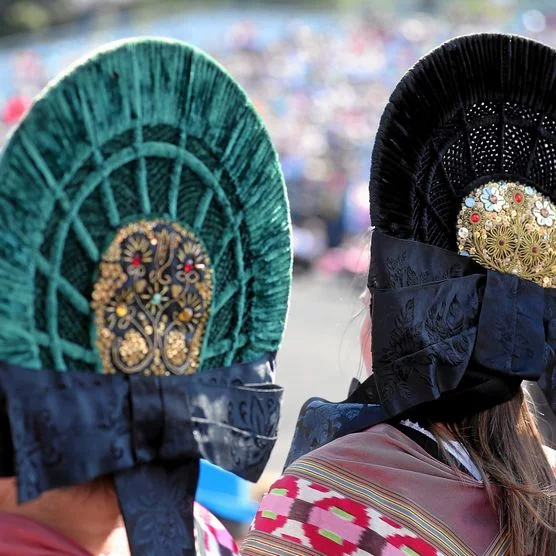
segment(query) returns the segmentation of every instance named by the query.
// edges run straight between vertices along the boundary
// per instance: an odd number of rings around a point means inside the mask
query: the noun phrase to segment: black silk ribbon
[[[309,400],[303,407],[287,464],[301,455],[338,437],[392,419],[410,416],[448,421],[489,408],[513,398],[523,380],[538,382],[552,411],[556,413],[556,375],[554,371],[556,342],[556,290],[544,288],[530,281],[484,268],[470,258],[415,241],[396,239],[375,231],[372,236],[370,269],[368,285],[371,296],[373,374],[343,402],[336,404],[317,399]],[[313,432],[309,423],[317,421],[319,424]]]
[[[276,440],[283,388],[273,384],[275,369],[274,354],[257,361],[185,376],[104,375],[79,372],[64,373],[50,370],[31,370],[0,362],[0,476],[16,476],[20,504],[35,499],[47,490],[83,483],[105,475],[113,475],[132,550],[133,556],[194,554],[192,507],[198,476],[198,461],[201,457],[250,481],[256,481],[261,475]]]

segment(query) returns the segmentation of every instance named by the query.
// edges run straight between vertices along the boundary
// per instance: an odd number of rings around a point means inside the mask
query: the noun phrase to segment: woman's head
[[[431,52],[411,69],[396,87],[381,119],[373,151],[370,185],[371,217],[375,229],[368,285],[373,302],[373,318],[365,321],[361,336],[365,361],[372,364],[378,391],[389,416],[443,398],[449,414],[455,402],[460,416],[508,401],[518,392],[520,380],[540,381],[554,411],[556,402],[547,374],[554,362],[556,301],[550,291],[556,284],[556,135],[544,136],[556,126],[556,103],[546,92],[556,85],[556,51],[524,38],[501,35],[476,35],[455,39]],[[469,390],[469,403],[451,394]],[[371,324],[373,331],[372,350],[368,349]]]
[[[477,462],[510,535],[513,554],[547,554],[556,543],[555,478],[542,450],[540,437],[521,390],[521,380],[540,381],[554,412],[556,404],[550,381],[556,349],[556,301],[553,294],[556,281],[556,103],[551,92],[556,88],[556,51],[524,38],[496,35],[477,35],[455,39],[432,52],[410,70],[393,92],[380,123],[373,152],[370,185],[371,216],[375,229],[368,283],[373,306],[372,316],[362,328],[362,346],[364,354],[372,327],[373,382],[378,399],[389,417],[410,416],[444,424],[466,447]]]

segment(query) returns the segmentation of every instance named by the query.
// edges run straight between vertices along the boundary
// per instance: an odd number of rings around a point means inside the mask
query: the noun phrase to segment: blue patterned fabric
[[[114,481],[126,527],[131,553],[146,556],[195,556],[193,505],[199,470],[199,460],[190,460],[184,463],[145,464],[119,473],[114,477]]]
[[[374,230],[371,247],[372,253],[368,285],[371,292],[373,374],[342,403],[333,403],[312,399],[303,407],[287,464],[304,454],[336,438],[388,420],[410,415],[446,421],[493,407],[512,398],[523,380],[538,382],[552,411],[556,413],[556,290],[544,288],[530,281],[484,268],[469,258],[432,246],[409,240],[396,239]]]
[[[248,480],[256,481],[263,471],[276,439],[283,388],[273,384],[275,371],[274,354],[253,362],[186,376],[102,375],[91,373],[64,373],[46,370],[37,371],[0,363],[0,429],[12,443],[2,442],[0,456],[0,475],[17,476],[19,503],[35,499],[47,490],[86,482],[112,473],[135,556],[193,554],[192,505],[198,478],[198,459],[202,457]]]
[[[305,454],[317,448],[326,444],[332,440],[367,427],[369,422],[376,423],[385,420],[385,414],[383,409],[379,404],[339,403],[334,403],[318,398],[311,398],[305,403],[300,412],[290,450],[286,461],[285,468]]]

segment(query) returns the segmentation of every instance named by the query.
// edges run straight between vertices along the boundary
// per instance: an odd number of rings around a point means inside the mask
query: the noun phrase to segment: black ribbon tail
[[[185,463],[168,464],[148,463],[115,474],[114,482],[126,528],[132,556],[195,556],[196,552],[195,548],[193,506],[199,475],[199,460],[191,460]]]

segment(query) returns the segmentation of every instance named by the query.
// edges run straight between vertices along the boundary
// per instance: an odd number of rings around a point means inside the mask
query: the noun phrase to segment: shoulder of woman
[[[307,476],[302,476],[303,462],[299,468],[290,468],[271,487],[261,502],[249,532],[241,548],[241,556],[262,556],[270,554],[295,554],[301,556],[336,556],[343,554],[365,553],[381,556],[402,554],[404,549],[413,554],[436,554],[435,548],[422,539],[414,532],[363,501],[357,496],[352,499],[353,492],[347,492],[309,471]]]
[[[341,465],[348,465],[352,462],[364,462],[371,465],[375,463],[389,461],[393,458],[397,463],[400,458],[404,458],[408,456],[428,459],[432,458],[421,447],[396,428],[388,424],[378,424],[365,430],[340,437],[300,458],[298,462],[317,459],[337,463]]]

